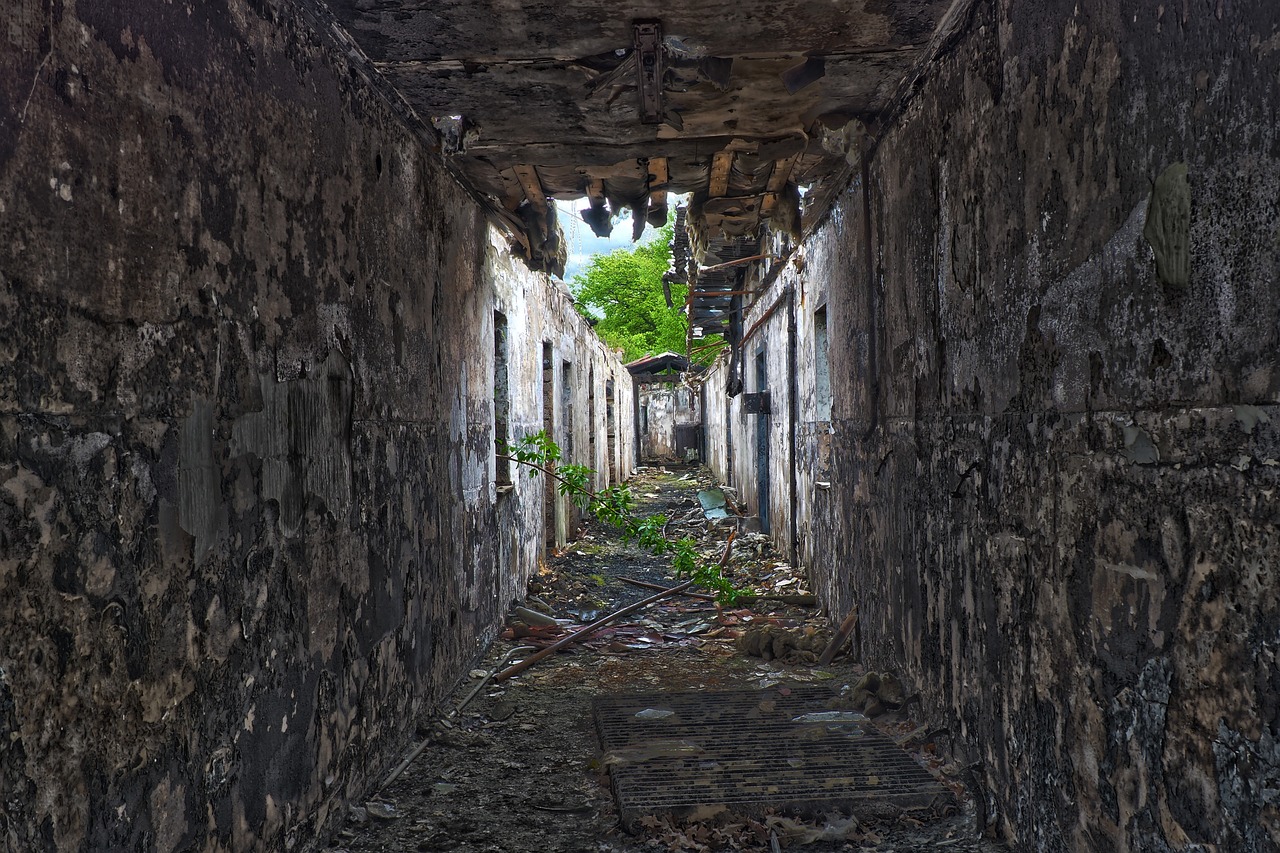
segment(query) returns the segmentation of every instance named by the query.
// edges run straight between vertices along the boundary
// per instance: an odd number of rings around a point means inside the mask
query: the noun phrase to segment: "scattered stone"
[[[494,721],[503,721],[508,719],[513,716],[517,709],[516,703],[508,697],[504,697],[493,704],[489,712],[489,718]]]
[[[383,820],[398,820],[401,816],[393,804],[373,801],[366,803],[365,807],[368,817]]]
[[[738,638],[737,647],[743,653],[770,661],[775,659],[793,662],[814,662],[826,645],[827,638],[814,629],[788,629],[773,625],[762,625],[749,628]]]
[[[635,717],[644,720],[658,720],[667,718],[673,716],[674,712],[670,710],[649,708],[636,713]]]

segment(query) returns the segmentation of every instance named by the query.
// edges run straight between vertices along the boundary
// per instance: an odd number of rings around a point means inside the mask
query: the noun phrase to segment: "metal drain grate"
[[[835,811],[862,817],[881,816],[887,807],[936,808],[954,806],[952,794],[891,740],[871,728],[827,707],[834,694],[820,687],[792,687],[785,696],[780,689],[715,693],[660,693],[596,698],[594,705],[595,718],[623,824],[629,829],[642,816],[667,813],[683,815],[700,806],[724,805],[736,812],[757,813],[767,807],[790,814],[817,815]]]

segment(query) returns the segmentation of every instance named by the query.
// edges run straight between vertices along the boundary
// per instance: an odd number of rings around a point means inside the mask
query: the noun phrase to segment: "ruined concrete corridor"
[[[683,205],[669,287],[684,290],[692,349],[719,335],[727,345],[709,369],[669,390],[681,452],[695,451],[816,599],[824,630],[857,611],[848,664],[893,674],[917,697],[914,718],[950,732],[946,750],[981,773],[982,814],[963,813],[994,844],[1043,851],[1280,850],[1280,10],[1272,0],[853,0],[604,4],[593,0],[8,0],[0,63],[0,849],[18,851],[310,851],[324,849],[494,650],[511,608],[583,527],[573,502],[508,465],[498,448],[544,429],[600,489],[631,478],[649,441],[638,420],[646,387],[577,313],[561,276],[568,250],[551,202],[589,199],[583,218],[598,232],[625,216],[639,235]]]
[[[873,722],[862,715],[867,699],[856,692],[869,672],[842,653],[828,666],[816,662],[833,633],[824,616],[807,601],[803,575],[778,556],[766,538],[731,517],[708,523],[696,495],[714,482],[702,466],[642,468],[631,483],[641,514],[662,512],[680,534],[694,536],[709,554],[720,554],[731,530],[736,534],[727,574],[757,597],[722,607],[701,598],[675,596],[640,609],[508,679],[495,674],[587,622],[653,595],[641,582],[664,588],[675,584],[666,560],[619,540],[616,529],[588,520],[581,537],[534,575],[523,608],[513,607],[502,635],[436,718],[421,721],[415,739],[423,749],[355,810],[333,841],[332,853],[433,850],[448,851],[559,850],[569,851],[768,850],[773,837],[790,850],[999,851],[1003,846],[979,839],[967,768],[953,761],[945,734],[909,722],[914,704],[887,675]],[[860,739],[864,728],[906,744],[898,759],[930,766],[944,784],[907,773],[878,751],[867,761],[821,761],[846,736]],[[622,722],[629,742],[601,744],[600,721]],[[619,721],[601,713],[611,700],[632,701]],[[713,710],[715,738],[688,718]],[[794,706],[806,693],[821,697],[806,719]],[[726,749],[722,740],[740,729],[746,748]],[[747,697],[747,713],[738,716],[727,697]],[[620,772],[623,786],[616,801],[609,777]],[[661,791],[644,786],[648,773],[662,779]],[[765,724],[780,709],[783,718]]]

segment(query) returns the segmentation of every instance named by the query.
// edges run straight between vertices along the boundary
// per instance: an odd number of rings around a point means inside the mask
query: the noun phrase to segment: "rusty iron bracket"
[[[747,393],[742,395],[742,410],[743,414],[752,415],[766,415],[771,414],[770,397],[770,392],[766,391],[752,393]]]
[[[640,101],[640,119],[642,124],[659,124],[663,119],[663,79],[665,70],[663,64],[662,30],[660,22],[635,22],[634,27],[634,46],[637,59],[638,90]]]

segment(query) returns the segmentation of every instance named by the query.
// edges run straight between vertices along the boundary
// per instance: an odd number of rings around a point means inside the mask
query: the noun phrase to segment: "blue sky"
[[[572,282],[574,275],[585,270],[591,257],[596,254],[607,254],[615,249],[632,247],[631,238],[632,225],[630,217],[615,223],[609,238],[598,238],[581,218],[579,211],[589,208],[589,199],[582,198],[572,201],[556,201],[557,215],[565,236],[569,253],[564,278],[568,282]],[[647,242],[657,235],[657,229],[647,226],[641,242]]]

